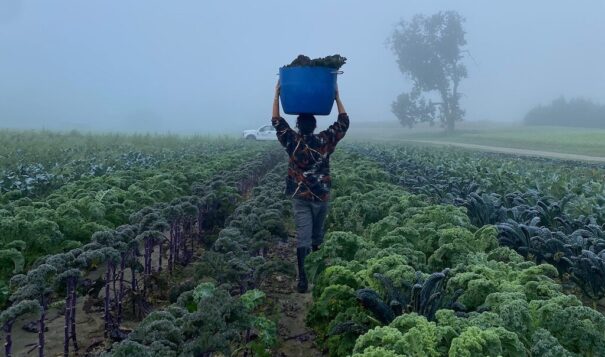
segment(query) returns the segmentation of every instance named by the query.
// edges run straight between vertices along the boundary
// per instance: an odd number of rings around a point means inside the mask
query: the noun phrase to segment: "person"
[[[287,122],[280,114],[279,100],[280,94],[280,83],[278,82],[275,89],[275,96],[273,104],[272,123],[276,130],[277,137],[289,156],[289,164],[286,180],[286,194],[293,198],[293,209],[296,228],[298,277],[297,291],[304,294],[308,288],[308,283],[304,265],[305,258],[310,252],[318,250],[323,241],[323,227],[328,210],[331,182],[329,160],[337,144],[345,135],[349,127],[349,119],[339,95],[338,89],[336,89],[335,98],[338,110],[338,119],[329,128],[315,135],[316,121],[315,116],[308,114],[301,114],[297,117],[296,126],[298,131],[291,129]]]

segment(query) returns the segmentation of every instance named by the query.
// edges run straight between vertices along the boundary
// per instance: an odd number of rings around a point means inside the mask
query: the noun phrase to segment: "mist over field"
[[[248,0],[0,0],[0,326],[1,356],[85,356],[316,357],[605,356],[605,13],[605,1],[351,0],[306,1]]]
[[[441,10],[455,10],[465,17],[466,47],[465,61],[470,76],[461,84],[461,105],[466,110],[465,121],[519,122],[533,106],[549,103],[558,96],[586,98],[605,105],[605,72],[601,63],[605,55],[605,3],[599,0],[578,2],[536,1],[479,2],[475,1],[412,1],[390,0],[375,3],[345,0],[292,2],[276,1],[98,1],[55,0],[50,1],[0,0],[0,128],[11,128],[194,133],[235,133],[268,123],[277,69],[301,53],[314,57],[339,53],[349,58],[339,82],[342,97],[354,122],[398,121],[391,111],[391,104],[402,91],[409,89],[410,83],[400,72],[387,40],[400,20],[409,19],[416,13],[431,14]],[[320,120],[320,126],[333,120]]]

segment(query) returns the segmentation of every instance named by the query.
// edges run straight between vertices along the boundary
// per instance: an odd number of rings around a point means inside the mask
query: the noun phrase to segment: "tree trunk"
[[[455,130],[455,123],[454,118],[450,117],[452,116],[447,116],[446,119],[446,130],[448,134],[452,134]]]
[[[459,97],[458,90],[459,80],[454,80],[453,87],[451,95],[446,91],[440,91],[441,93],[442,99],[445,104],[445,110],[444,114],[446,122],[446,129],[448,134],[452,134],[455,129],[455,122],[461,119],[460,115],[461,115],[459,107]]]
[[[440,119],[441,121],[441,125],[446,129],[446,134],[451,134],[454,130],[454,122],[451,116],[451,107],[450,98],[448,92],[446,88],[441,88],[438,90],[441,98],[441,115]]]

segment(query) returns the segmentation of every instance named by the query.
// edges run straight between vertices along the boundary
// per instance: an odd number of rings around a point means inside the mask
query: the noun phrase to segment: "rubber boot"
[[[309,248],[305,247],[297,248],[298,275],[298,280],[297,291],[300,293],[306,293],[308,289],[308,283],[304,265],[305,259],[309,252]]]

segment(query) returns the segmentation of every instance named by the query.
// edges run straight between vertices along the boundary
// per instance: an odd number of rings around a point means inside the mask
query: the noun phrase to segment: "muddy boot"
[[[305,258],[309,253],[309,248],[305,247],[300,247],[302,248],[297,248],[298,273],[298,280],[297,291],[300,293],[306,293],[308,288],[308,283],[304,265]]]

